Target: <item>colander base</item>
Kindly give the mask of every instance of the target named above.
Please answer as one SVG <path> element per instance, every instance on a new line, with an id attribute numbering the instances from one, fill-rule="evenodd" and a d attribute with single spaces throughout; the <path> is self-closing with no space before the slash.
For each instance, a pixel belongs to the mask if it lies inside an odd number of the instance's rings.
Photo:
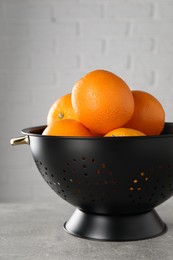
<path id="1" fill-rule="evenodd" d="M 127 215 L 109 215 L 91 214 L 83 211 L 77 208 L 67 222 L 65 222 L 64 227 L 65 231 L 72 235 L 82 238 L 95 240 L 110 241 L 131 241 L 138 240 L 147 239 L 159 236 L 163 234 L 167 231 L 167 227 L 154 209 L 148 212 L 139 214 Z"/>

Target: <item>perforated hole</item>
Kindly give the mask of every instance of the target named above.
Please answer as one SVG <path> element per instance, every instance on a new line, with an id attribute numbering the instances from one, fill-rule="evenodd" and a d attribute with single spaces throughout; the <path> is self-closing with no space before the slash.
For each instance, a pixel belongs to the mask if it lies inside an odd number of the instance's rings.
<path id="1" fill-rule="evenodd" d="M 102 172 L 98 169 L 97 168 L 96 172 L 98 175 Z"/>
<path id="2" fill-rule="evenodd" d="M 101 163 L 101 168 L 104 168 L 102 169 L 106 168 L 106 164 L 105 163 Z"/>
<path id="3" fill-rule="evenodd" d="M 96 160 L 95 158 L 84 156 L 80 156 L 78 157 L 72 158 L 64 163 L 64 165 L 61 170 L 61 174 L 59 177 L 58 173 L 52 172 L 54 173 L 49 172 L 48 167 L 44 165 L 44 162 L 36 161 L 38 167 L 42 175 L 45 180 L 50 186 L 53 189 L 63 198 L 68 200 L 69 194 L 74 194 L 84 201 L 96 202 L 99 201 L 109 201 L 113 198 L 116 198 L 116 191 L 118 195 L 121 185 L 121 179 L 120 182 L 117 176 L 116 178 L 116 173 L 110 168 L 108 163 L 104 161 L 101 162 Z M 161 200 L 163 201 L 167 196 L 167 192 L 171 193 L 173 192 L 172 175 L 172 165 L 167 163 L 164 167 L 162 164 L 156 167 L 150 167 L 150 169 L 143 169 L 133 176 L 131 180 L 127 189 L 129 201 L 138 205 L 142 205 L 146 200 L 152 204 L 157 203 Z M 168 183 L 164 181 L 163 176 L 169 177 Z M 94 177 L 90 179 L 91 175 Z"/>

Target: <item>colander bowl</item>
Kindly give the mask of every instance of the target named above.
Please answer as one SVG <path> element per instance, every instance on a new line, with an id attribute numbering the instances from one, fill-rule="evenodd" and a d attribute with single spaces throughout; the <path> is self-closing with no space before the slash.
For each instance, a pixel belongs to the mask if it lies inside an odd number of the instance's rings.
<path id="1" fill-rule="evenodd" d="M 41 135 L 46 126 L 39 126 L 22 129 L 23 137 L 12 139 L 11 144 L 15 144 L 28 143 L 30 147 L 36 165 L 41 175 L 53 191 L 57 193 L 61 198 L 76 207 L 76 210 L 64 225 L 64 229 L 71 234 L 79 237 L 91 239 L 111 241 L 125 241 L 145 239 L 161 235 L 167 230 L 166 224 L 161 219 L 155 210 L 156 207 L 168 199 L 173 195 L 173 123 L 165 123 L 165 127 L 163 133 L 159 136 L 117 137 L 73 137 L 43 136 Z"/>

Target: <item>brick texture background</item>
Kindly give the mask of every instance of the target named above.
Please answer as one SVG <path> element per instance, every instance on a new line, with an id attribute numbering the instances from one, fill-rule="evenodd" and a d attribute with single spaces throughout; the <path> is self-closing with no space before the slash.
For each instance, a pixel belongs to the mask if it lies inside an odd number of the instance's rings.
<path id="1" fill-rule="evenodd" d="M 0 0 L 0 127 L 0 201 L 9 202 L 7 201 L 56 200 L 57 197 L 42 179 L 38 172 L 34 163 L 28 146 L 11 147 L 9 143 L 10 138 L 20 135 L 20 130 L 29 126 L 45 124 L 48 110 L 56 98 L 71 91 L 73 84 L 84 74 L 94 69 L 106 69 L 118 74 L 127 82 L 132 89 L 139 89 L 148 91 L 154 95 L 161 101 L 166 113 L 166 121 L 173 121 L 173 29 L 173 0 L 167 0 L 89 0 Z"/>

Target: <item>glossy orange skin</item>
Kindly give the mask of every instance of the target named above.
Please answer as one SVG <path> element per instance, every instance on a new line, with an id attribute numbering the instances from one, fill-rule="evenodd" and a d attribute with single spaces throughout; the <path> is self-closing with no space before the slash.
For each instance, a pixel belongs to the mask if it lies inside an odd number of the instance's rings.
<path id="1" fill-rule="evenodd" d="M 116 137 L 121 136 L 119 137 L 128 136 L 145 136 L 145 134 L 140 131 L 134 129 L 126 128 L 118 128 L 116 129 L 111 131 L 104 136 L 107 137 Z"/>
<path id="2" fill-rule="evenodd" d="M 71 93 L 69 93 L 57 99 L 52 105 L 48 113 L 47 120 L 47 124 L 49 125 L 58 120 L 67 119 L 73 119 L 77 120 L 77 117 L 73 109 L 71 102 Z"/>
<path id="3" fill-rule="evenodd" d="M 88 128 L 94 132 L 101 134 L 105 134 L 114 129 L 122 126 L 130 120 L 134 111 L 134 103 L 133 96 L 127 84 L 119 77 L 111 72 L 103 70 L 96 70 L 87 74 L 82 78 L 78 81 L 77 81 L 72 90 L 72 105 L 78 120 Z"/>
<path id="4" fill-rule="evenodd" d="M 75 120 L 71 119 L 65 119 L 61 120 L 58 120 L 53 123 L 52 124 L 47 126 L 43 132 L 42 135 L 55 136 L 86 136 L 91 137 L 93 136 L 89 130 L 83 125 L 79 122 Z"/>
<path id="5" fill-rule="evenodd" d="M 134 97 L 135 107 L 133 115 L 130 120 L 125 126 L 126 127 L 132 128 L 141 131 L 147 135 L 160 135 L 164 127 L 165 121 L 165 112 L 160 102 L 152 95 L 148 93 L 143 91 L 135 90 L 136 91 L 132 91 L 133 97 Z"/>

